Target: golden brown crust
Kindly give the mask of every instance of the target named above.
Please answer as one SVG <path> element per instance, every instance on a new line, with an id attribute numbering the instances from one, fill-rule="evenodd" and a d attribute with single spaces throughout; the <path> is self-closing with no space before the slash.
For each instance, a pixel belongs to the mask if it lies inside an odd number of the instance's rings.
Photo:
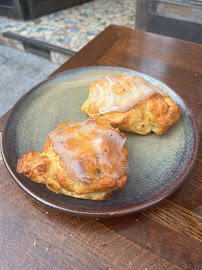
<path id="1" fill-rule="evenodd" d="M 160 135 L 164 133 L 171 125 L 176 124 L 180 117 L 180 106 L 172 100 L 172 98 L 167 95 L 161 95 L 159 92 L 135 104 L 132 108 L 125 112 L 112 111 L 103 114 L 99 114 L 99 109 L 96 103 L 89 96 L 88 100 L 84 103 L 81 110 L 91 118 L 101 119 L 109 121 L 112 126 L 117 127 L 121 130 L 123 130 L 143 135 L 145 135 L 153 131 L 155 134 Z M 97 82 L 96 82 L 91 85 L 89 89 L 90 93 L 92 92 Z M 120 78 L 122 76 L 116 76 L 116 78 Z M 103 79 L 100 79 L 101 83 L 103 83 Z"/>
<path id="2" fill-rule="evenodd" d="M 29 178 L 34 181 L 38 183 L 46 184 L 49 189 L 56 193 L 61 193 L 70 196 L 78 198 L 97 200 L 103 200 L 107 198 L 112 192 L 114 190 L 124 187 L 127 181 L 127 176 L 126 178 L 125 172 L 116 180 L 106 176 L 100 169 L 97 164 L 97 168 L 91 168 L 88 170 L 93 170 L 94 175 L 89 184 L 84 182 L 71 180 L 68 176 L 63 162 L 61 158 L 54 152 L 52 143 L 50 139 L 47 139 L 45 143 L 44 149 L 43 153 L 35 152 L 31 152 L 23 154 L 19 160 L 17 166 L 17 172 L 22 173 Z M 97 120 L 97 125 L 100 129 L 107 130 L 109 129 L 117 132 L 123 137 L 125 136 L 119 131 L 112 128 L 109 123 L 101 120 Z M 91 153 L 87 150 L 86 155 L 81 157 L 83 160 L 88 159 L 88 165 L 91 158 Z M 127 158 L 128 154 L 127 149 L 125 143 L 122 149 L 123 155 Z M 69 124 L 66 123 L 61 123 L 57 128 L 63 128 Z M 83 135 L 85 137 L 82 146 L 86 144 L 86 137 Z M 106 148 L 110 151 L 109 143 Z M 112 155 L 112 159 L 117 157 Z M 72 145 L 69 147 L 73 147 Z"/>

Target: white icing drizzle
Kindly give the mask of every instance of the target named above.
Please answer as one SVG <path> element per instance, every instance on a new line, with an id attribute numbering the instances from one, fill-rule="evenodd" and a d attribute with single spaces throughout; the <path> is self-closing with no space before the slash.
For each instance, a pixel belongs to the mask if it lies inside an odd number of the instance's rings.
<path id="1" fill-rule="evenodd" d="M 159 93 L 164 96 L 167 95 L 164 91 L 157 86 L 153 85 L 140 76 L 130 75 L 124 75 L 119 77 L 115 76 L 107 76 L 99 82 L 95 84 L 94 90 L 90 93 L 90 97 L 93 102 L 99 107 L 99 114 L 104 114 L 108 112 L 114 111 L 121 112 L 125 112 L 127 111 L 140 101 L 146 99 L 155 94 Z"/>
<path id="2" fill-rule="evenodd" d="M 65 166 L 66 172 L 69 178 L 76 181 L 82 181 L 80 182 L 90 183 L 90 179 L 92 179 L 92 174 L 85 169 L 80 158 L 79 152 L 82 151 L 83 142 L 80 141 L 79 137 L 82 134 L 88 136 L 89 133 L 93 131 L 92 139 L 86 142 L 90 147 L 93 151 L 95 157 L 93 161 L 97 167 L 100 167 L 105 175 L 113 179 L 117 179 L 124 173 L 127 166 L 128 166 L 126 158 L 122 153 L 122 149 L 126 139 L 123 139 L 119 133 L 115 131 L 111 130 L 103 130 L 98 127 L 95 120 L 88 120 L 84 122 L 73 122 L 64 127 L 59 128 L 49 133 L 48 136 L 52 143 L 54 151 L 58 154 L 63 161 Z M 116 166 L 115 170 L 110 170 L 107 168 L 112 166 L 110 156 L 110 152 L 102 149 L 106 148 L 102 145 L 107 141 L 114 145 L 112 151 L 115 151 L 114 154 L 117 155 L 115 162 L 116 162 Z M 68 140 L 70 139 L 76 140 L 78 147 L 72 150 L 68 148 Z M 77 126 L 77 129 L 74 129 L 72 132 L 68 129 L 75 126 Z"/>

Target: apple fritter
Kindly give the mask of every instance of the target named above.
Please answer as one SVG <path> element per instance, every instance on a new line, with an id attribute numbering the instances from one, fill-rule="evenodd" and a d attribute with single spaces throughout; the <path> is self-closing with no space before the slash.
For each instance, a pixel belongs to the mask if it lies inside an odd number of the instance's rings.
<path id="1" fill-rule="evenodd" d="M 87 114 L 91 118 L 101 119 L 109 121 L 113 127 L 119 127 L 119 129 L 143 135 L 145 135 L 153 131 L 155 134 L 160 135 L 164 133 L 167 129 L 178 121 L 180 117 L 180 106 L 167 94 L 163 90 L 157 86 L 153 85 L 142 77 L 134 75 L 116 75 L 114 76 L 107 76 L 91 84 L 89 88 L 89 96 L 87 101 L 82 105 L 82 111 Z"/>
<path id="2" fill-rule="evenodd" d="M 25 176 L 38 183 L 45 184 L 51 191 L 78 198 L 96 200 L 105 200 L 113 191 L 124 187 L 127 181 L 126 173 L 128 166 L 128 153 L 125 142 L 125 136 L 117 129 L 112 128 L 108 122 L 101 120 L 88 119 L 86 122 L 72 122 L 68 123 L 64 122 L 58 125 L 56 129 L 48 134 L 48 139 L 46 140 L 43 153 L 35 152 L 24 153 L 17 163 L 17 173 L 23 173 Z"/>

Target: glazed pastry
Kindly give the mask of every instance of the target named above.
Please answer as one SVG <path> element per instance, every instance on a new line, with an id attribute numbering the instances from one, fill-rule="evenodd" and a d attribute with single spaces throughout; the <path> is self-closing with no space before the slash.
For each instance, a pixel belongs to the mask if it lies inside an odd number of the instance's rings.
<path id="1" fill-rule="evenodd" d="M 145 135 L 153 131 L 155 134 L 160 135 L 164 133 L 168 128 L 179 120 L 180 116 L 180 106 L 172 100 L 172 98 L 157 86 L 153 85 L 142 77 L 135 75 L 117 75 L 113 76 L 107 76 L 91 84 L 89 88 L 89 96 L 87 101 L 82 105 L 82 111 L 87 114 L 92 118 L 101 119 L 109 121 L 112 126 L 118 127 L 122 130 Z"/>
<path id="2" fill-rule="evenodd" d="M 112 128 L 108 122 L 101 120 L 88 119 L 86 122 L 80 122 L 62 123 L 58 125 L 56 129 L 48 134 L 48 139 L 46 140 L 43 153 L 35 152 L 24 153 L 19 160 L 17 166 L 17 172 L 22 173 L 33 181 L 44 184 L 51 190 L 56 193 L 60 193 L 77 198 L 97 200 L 105 200 L 113 191 L 124 187 L 127 181 L 126 172 L 128 165 L 128 154 L 125 142 L 125 136 L 117 129 Z"/>

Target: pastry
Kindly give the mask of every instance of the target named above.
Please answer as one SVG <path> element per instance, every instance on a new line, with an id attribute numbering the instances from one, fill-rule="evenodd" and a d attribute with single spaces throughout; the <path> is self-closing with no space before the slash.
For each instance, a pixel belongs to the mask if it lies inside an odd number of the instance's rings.
<path id="1" fill-rule="evenodd" d="M 48 139 L 46 140 L 43 153 L 35 152 L 24 153 L 17 163 L 17 173 L 22 173 L 27 177 L 36 182 L 44 184 L 52 191 L 56 193 L 61 193 L 70 196 L 78 198 L 96 200 L 105 200 L 113 191 L 124 187 L 127 181 L 126 171 L 128 167 L 128 154 L 125 142 L 125 136 L 117 129 L 112 128 L 108 122 L 98 119 L 89 119 L 84 122 L 78 122 L 62 123 L 58 125 L 56 129 L 48 134 Z"/>
<path id="2" fill-rule="evenodd" d="M 153 131 L 155 134 L 160 135 L 164 133 L 168 128 L 179 120 L 180 116 L 180 106 L 172 100 L 172 98 L 157 86 L 153 85 L 142 77 L 135 75 L 116 75 L 112 76 L 107 76 L 91 84 L 89 88 L 89 96 L 87 101 L 82 105 L 82 111 L 91 118 L 101 119 L 109 121 L 113 127 L 119 127 L 119 129 L 143 135 L 145 135 Z"/>

